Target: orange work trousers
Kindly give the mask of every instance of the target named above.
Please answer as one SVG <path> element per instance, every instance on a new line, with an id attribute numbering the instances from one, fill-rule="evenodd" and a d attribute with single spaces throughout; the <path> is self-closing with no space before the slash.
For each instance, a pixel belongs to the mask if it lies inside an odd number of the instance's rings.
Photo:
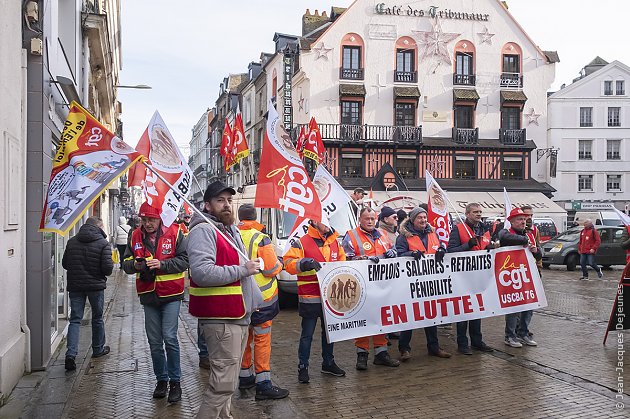
<path id="1" fill-rule="evenodd" d="M 256 375 L 270 371 L 271 341 L 271 334 L 272 320 L 270 320 L 258 325 L 250 325 L 249 330 L 248 338 L 245 350 L 243 354 L 241 365 L 242 370 L 251 368 L 253 363 Z M 253 358 L 252 355 L 252 340 L 253 342 Z"/>
<path id="2" fill-rule="evenodd" d="M 384 333 L 377 335 L 371 336 L 374 348 L 387 347 L 387 340 Z M 369 352 L 369 344 L 370 336 L 366 337 L 363 337 L 355 339 L 355 346 Z"/>

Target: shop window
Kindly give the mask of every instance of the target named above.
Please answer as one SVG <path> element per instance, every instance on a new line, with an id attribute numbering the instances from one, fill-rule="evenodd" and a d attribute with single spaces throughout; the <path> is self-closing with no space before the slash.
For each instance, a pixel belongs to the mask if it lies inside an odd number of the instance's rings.
<path id="1" fill-rule="evenodd" d="M 454 177 L 457 179 L 476 179 L 475 159 L 474 156 L 456 156 L 454 164 Z"/>
<path id="2" fill-rule="evenodd" d="M 342 177 L 357 178 L 364 178 L 363 159 L 361 155 L 351 155 L 347 154 L 342 156 L 341 163 L 341 167 Z"/>
<path id="3" fill-rule="evenodd" d="M 523 162 L 522 158 L 505 157 L 502 162 L 501 175 L 501 179 L 506 180 L 523 180 Z"/>
<path id="4" fill-rule="evenodd" d="M 396 171 L 402 178 L 407 179 L 413 179 L 417 177 L 417 160 L 415 156 L 402 156 L 400 155 L 396 157 Z"/>

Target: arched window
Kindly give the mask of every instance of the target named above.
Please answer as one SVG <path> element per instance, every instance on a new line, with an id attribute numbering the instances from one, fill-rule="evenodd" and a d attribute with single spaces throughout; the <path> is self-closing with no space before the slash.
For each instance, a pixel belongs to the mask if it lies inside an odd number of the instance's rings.
<path id="1" fill-rule="evenodd" d="M 521 88 L 523 87 L 522 64 L 522 49 L 516 43 L 510 42 L 503 46 L 502 51 L 502 62 L 501 87 L 510 87 Z"/>
<path id="2" fill-rule="evenodd" d="M 363 80 L 364 78 L 364 51 L 365 51 L 363 39 L 357 33 L 348 33 L 342 38 L 341 45 L 341 58 L 340 79 Z"/>
<path id="3" fill-rule="evenodd" d="M 406 82 L 417 83 L 417 70 L 418 66 L 417 62 L 418 58 L 416 42 L 410 37 L 405 36 L 398 39 L 395 46 L 396 50 L 394 81 L 397 82 Z"/>
<path id="4" fill-rule="evenodd" d="M 476 71 L 475 48 L 471 41 L 465 40 L 461 40 L 456 44 L 455 49 L 454 71 L 453 84 L 456 85 L 475 86 L 476 80 Z"/>

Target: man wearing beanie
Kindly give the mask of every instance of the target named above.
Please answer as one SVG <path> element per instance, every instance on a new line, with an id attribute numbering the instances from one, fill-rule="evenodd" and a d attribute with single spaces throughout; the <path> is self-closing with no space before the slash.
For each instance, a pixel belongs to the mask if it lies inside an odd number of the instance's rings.
<path id="1" fill-rule="evenodd" d="M 425 258 L 425 254 L 434 254 L 436 262 L 441 263 L 444 257 L 446 251 L 441 245 L 439 240 L 436 234 L 428 223 L 427 211 L 423 208 L 417 207 L 410 212 L 409 217 L 400 226 L 400 234 L 396 241 L 396 249 L 399 256 L 411 256 L 417 259 Z M 442 358 L 450 358 L 451 354 L 440 348 L 438 340 L 437 326 L 424 327 L 429 355 L 436 356 Z M 411 358 L 410 350 L 411 350 L 410 344 L 412 333 L 411 329 L 400 333 L 399 343 L 400 359 L 405 362 Z"/>
<path id="2" fill-rule="evenodd" d="M 271 341 L 272 319 L 279 313 L 278 292 L 278 285 L 275 277 L 283 268 L 273 248 L 271 240 L 265 231 L 265 226 L 256 221 L 257 215 L 256 210 L 252 204 L 242 204 L 238 210 L 239 222 L 238 226 L 241 237 L 245 246 L 248 250 L 250 259 L 262 258 L 264 267 L 260 272 L 254 275 L 257 284 L 261 291 L 264 301 L 257 311 L 252 313 L 247 342 L 241 363 L 241 368 L 239 376 L 239 388 L 244 389 L 256 386 L 256 400 L 279 399 L 287 397 L 290 391 L 272 385 L 270 371 Z M 254 346 L 253 357 L 251 346 L 253 341 Z"/>
<path id="3" fill-rule="evenodd" d="M 395 243 L 398 235 L 398 215 L 392 208 L 387 206 L 383 206 L 380 212 L 378 217 L 379 225 L 379 230 L 381 234 L 387 236 L 391 243 Z"/>
<path id="4" fill-rule="evenodd" d="M 184 237 L 178 224 L 174 223 L 168 228 L 163 224 L 160 217 L 160 209 L 151 206 L 147 201 L 140 206 L 141 226 L 132 232 L 124 255 L 123 270 L 129 274 L 136 273 L 136 287 L 145 315 L 145 327 L 150 349 L 154 372 L 158 383 L 153 393 L 153 398 L 165 398 L 170 380 L 170 389 L 168 393 L 168 403 L 174 403 L 181 399 L 180 379 L 181 381 L 180 350 L 177 335 L 179 312 L 184 295 L 184 273 L 188 267 L 188 257 L 185 250 Z"/>

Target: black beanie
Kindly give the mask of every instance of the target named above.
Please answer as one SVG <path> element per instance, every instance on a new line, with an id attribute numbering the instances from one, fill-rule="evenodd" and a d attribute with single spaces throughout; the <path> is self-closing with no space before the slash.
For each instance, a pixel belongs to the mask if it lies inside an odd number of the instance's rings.
<path id="1" fill-rule="evenodd" d="M 240 221 L 253 221 L 257 219 L 257 216 L 256 211 L 253 205 L 251 204 L 244 204 L 239 207 L 238 212 L 238 216 Z"/>
<path id="2" fill-rule="evenodd" d="M 381 221 L 385 218 L 393 215 L 397 214 L 391 207 L 387 206 L 383 206 L 381 209 L 380 214 L 379 212 L 378 220 Z"/>

